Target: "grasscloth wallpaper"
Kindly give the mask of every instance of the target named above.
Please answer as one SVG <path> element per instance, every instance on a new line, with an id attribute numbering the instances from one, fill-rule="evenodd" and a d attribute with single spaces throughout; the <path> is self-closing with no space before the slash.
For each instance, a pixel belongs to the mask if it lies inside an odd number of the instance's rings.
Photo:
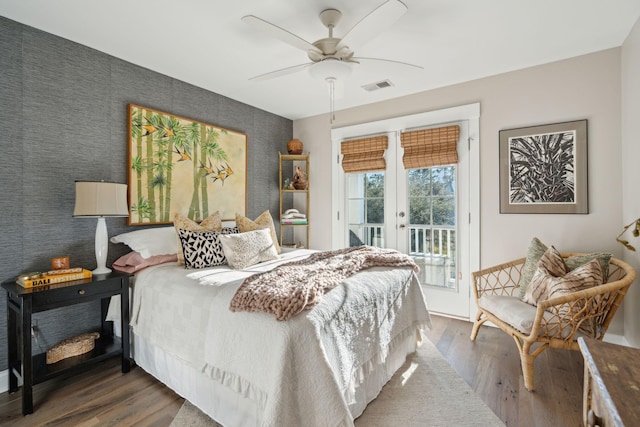
<path id="1" fill-rule="evenodd" d="M 292 121 L 132 64 L 70 41 L 0 17 L 0 148 L 0 180 L 2 189 L 0 223 L 0 279 L 4 281 L 22 272 L 49 268 L 51 257 L 69 255 L 72 265 L 95 269 L 94 240 L 96 219 L 72 218 L 75 180 L 102 180 L 126 183 L 127 103 L 133 103 L 246 133 L 248 137 L 248 217 L 255 217 L 267 208 L 278 219 L 278 151 L 286 152 L 286 143 L 292 136 Z M 63 338 L 97 328 L 99 323 L 99 302 L 37 313 L 38 342 L 33 342 L 34 352 L 45 350 Z M 0 292 L 0 371 L 7 369 L 6 327 L 6 292 Z M 132 230 L 126 225 L 126 218 L 107 219 L 109 236 Z M 122 245 L 109 245 L 108 265 L 129 250 Z"/>

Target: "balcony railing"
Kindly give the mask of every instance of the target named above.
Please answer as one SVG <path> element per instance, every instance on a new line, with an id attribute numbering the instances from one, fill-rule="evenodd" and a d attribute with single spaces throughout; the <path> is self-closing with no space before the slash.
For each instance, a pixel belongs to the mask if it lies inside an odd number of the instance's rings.
<path id="1" fill-rule="evenodd" d="M 408 229 L 409 235 L 409 253 L 414 259 L 420 268 L 419 278 L 422 284 L 452 289 L 457 289 L 456 274 L 456 234 L 455 227 L 445 226 L 434 227 L 423 225 L 409 225 Z M 357 246 L 363 244 L 385 248 L 384 224 L 368 224 L 350 225 L 350 246 Z"/>

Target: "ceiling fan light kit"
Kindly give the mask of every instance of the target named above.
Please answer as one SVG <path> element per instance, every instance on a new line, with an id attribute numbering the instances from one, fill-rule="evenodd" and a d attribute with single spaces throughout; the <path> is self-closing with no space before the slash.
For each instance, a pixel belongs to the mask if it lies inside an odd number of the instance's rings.
<path id="1" fill-rule="evenodd" d="M 309 74 L 314 78 L 323 81 L 327 81 L 331 78 L 335 80 L 346 78 L 352 72 L 352 68 L 349 63 L 336 59 L 329 58 L 315 64 L 314 66 L 309 68 Z"/>

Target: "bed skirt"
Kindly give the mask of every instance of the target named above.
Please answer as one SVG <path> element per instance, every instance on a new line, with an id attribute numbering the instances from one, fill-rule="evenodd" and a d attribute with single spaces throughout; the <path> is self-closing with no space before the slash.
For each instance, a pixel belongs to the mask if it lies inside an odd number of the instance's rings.
<path id="1" fill-rule="evenodd" d="M 149 343 L 145 338 L 132 333 L 132 356 L 137 365 L 156 378 L 182 397 L 190 402 L 223 426 L 249 426 L 264 427 L 261 417 L 261 411 L 255 402 L 222 385 L 176 357 Z M 382 388 L 406 360 L 407 356 L 415 351 L 421 339 L 420 333 L 417 329 L 415 333 L 406 334 L 394 343 L 384 363 L 376 365 L 369 370 L 361 384 L 355 390 L 356 401 L 348 407 L 354 419 L 361 415 L 369 402 L 376 398 Z"/>

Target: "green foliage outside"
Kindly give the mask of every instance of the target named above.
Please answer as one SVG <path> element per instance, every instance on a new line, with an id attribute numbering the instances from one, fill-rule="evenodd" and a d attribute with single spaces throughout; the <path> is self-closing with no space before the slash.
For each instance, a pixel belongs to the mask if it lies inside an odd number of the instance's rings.
<path id="1" fill-rule="evenodd" d="M 431 228 L 456 227 L 456 166 L 447 166 L 412 170 L 408 171 L 409 193 L 409 216 L 408 227 L 418 227 L 431 226 L 426 229 L 420 229 L 411 234 L 411 247 L 417 249 L 421 252 L 439 252 L 440 246 L 447 244 L 444 235 L 441 243 L 436 232 L 433 237 Z M 351 177 L 352 192 L 357 194 L 350 194 L 350 208 L 362 213 L 361 220 L 368 225 L 384 225 L 384 189 L 385 177 L 383 172 L 373 172 L 371 173 L 361 173 Z M 357 234 L 360 225 L 351 218 L 351 232 Z M 455 229 L 452 233 L 452 251 L 455 252 Z M 426 238 L 432 248 L 425 248 L 423 242 Z M 356 240 L 351 240 L 350 245 L 362 244 Z M 446 254 L 446 245 L 442 252 Z"/>

